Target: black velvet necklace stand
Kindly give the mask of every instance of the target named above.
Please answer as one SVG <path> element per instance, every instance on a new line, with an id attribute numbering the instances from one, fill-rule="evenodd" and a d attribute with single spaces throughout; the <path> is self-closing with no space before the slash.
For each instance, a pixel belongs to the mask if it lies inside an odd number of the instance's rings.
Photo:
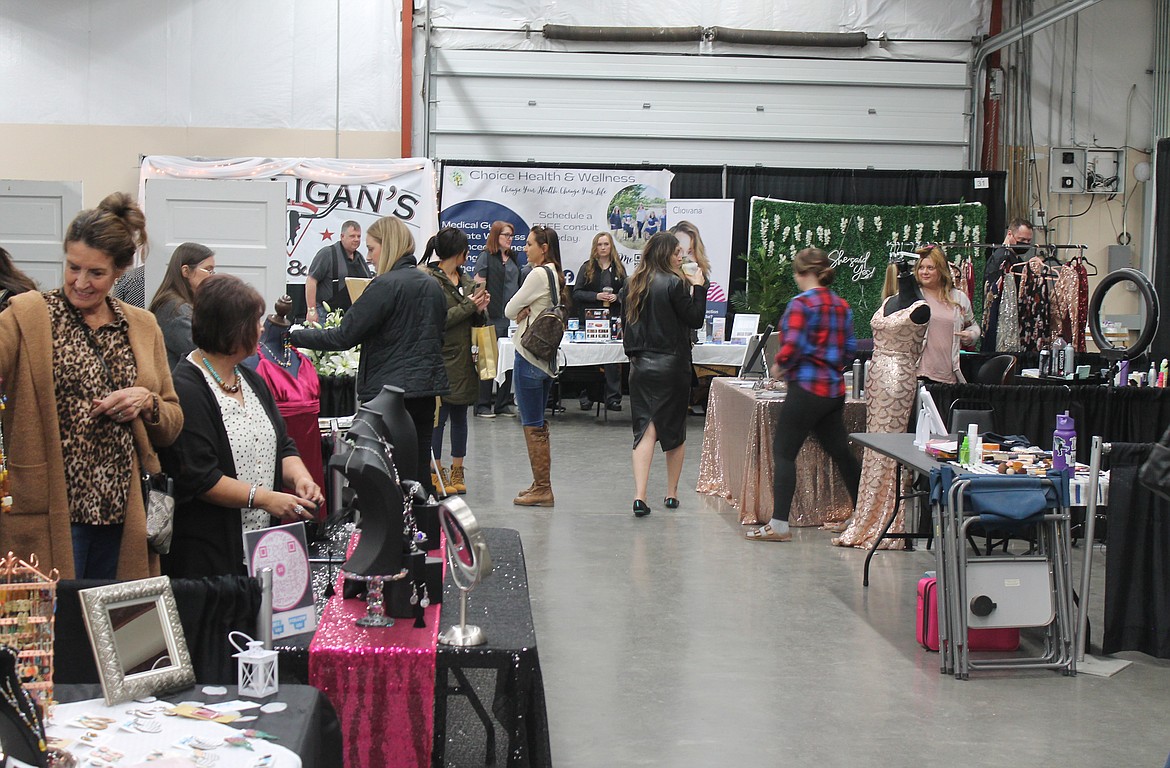
<path id="1" fill-rule="evenodd" d="M 48 757 L 43 740 L 43 728 L 35 705 L 24 691 L 16 671 L 16 653 L 6 646 L 0 646 L 0 685 L 4 690 L 0 700 L 0 753 L 39 768 L 48 768 Z M 8 764 L 6 760 L 0 764 Z"/>
<path id="2" fill-rule="evenodd" d="M 362 420 L 379 431 L 389 445 L 400 448 L 393 451 L 393 461 L 401 480 L 419 480 L 419 471 L 429 471 L 426 467 L 418 468 L 418 457 L 411 447 L 417 445 L 417 433 L 413 422 L 406 410 L 404 404 L 405 393 L 402 389 L 385 384 L 379 394 L 363 404 L 355 418 L 355 424 Z"/>
<path id="3" fill-rule="evenodd" d="M 361 518 L 361 536 L 357 546 L 342 567 L 342 571 L 362 576 L 389 576 L 397 574 L 403 569 L 405 544 L 403 537 L 405 504 L 401 487 L 388 468 L 386 451 L 381 440 L 357 435 L 353 440 L 354 446 L 345 460 L 344 474 L 357 495 Z"/>

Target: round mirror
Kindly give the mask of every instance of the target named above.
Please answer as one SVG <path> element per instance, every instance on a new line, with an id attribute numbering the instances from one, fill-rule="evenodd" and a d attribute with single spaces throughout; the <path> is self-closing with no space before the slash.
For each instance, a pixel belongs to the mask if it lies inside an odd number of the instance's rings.
<path id="1" fill-rule="evenodd" d="M 438 514 L 446 540 L 446 549 L 452 580 L 460 590 L 460 622 L 439 635 L 438 643 L 459 647 L 475 646 L 487 642 L 481 627 L 467 624 L 467 601 L 469 591 L 492 571 L 492 563 L 485 537 L 469 507 L 459 497 L 448 497 L 439 504 Z"/>
<path id="2" fill-rule="evenodd" d="M 1125 268 L 1109 273 L 1098 285 L 1093 293 L 1088 306 L 1087 319 L 1092 337 L 1104 358 L 1115 361 L 1133 359 L 1146 351 L 1152 343 L 1159 321 L 1159 303 L 1150 280 L 1142 273 L 1133 269 Z"/>

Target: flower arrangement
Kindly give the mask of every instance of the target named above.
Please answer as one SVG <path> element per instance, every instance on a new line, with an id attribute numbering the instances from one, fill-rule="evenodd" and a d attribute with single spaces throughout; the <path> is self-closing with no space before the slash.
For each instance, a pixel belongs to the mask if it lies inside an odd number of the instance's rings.
<path id="1" fill-rule="evenodd" d="M 301 350 L 311 360 L 320 377 L 356 377 L 359 367 L 360 345 L 348 350 L 335 351 Z M 339 327 L 344 311 L 339 309 L 333 310 L 325 303 L 327 312 L 323 323 L 311 324 L 311 327 L 319 327 L 327 329 Z M 305 326 L 295 325 L 294 330 Z"/>

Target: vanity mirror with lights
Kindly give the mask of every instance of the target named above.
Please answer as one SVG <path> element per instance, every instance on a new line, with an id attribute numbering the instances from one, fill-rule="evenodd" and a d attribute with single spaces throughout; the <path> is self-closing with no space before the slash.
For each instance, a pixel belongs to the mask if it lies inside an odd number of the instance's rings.
<path id="1" fill-rule="evenodd" d="M 195 675 L 185 640 L 169 578 L 165 576 L 79 590 L 82 611 L 107 705 L 181 689 L 195 684 Z"/>

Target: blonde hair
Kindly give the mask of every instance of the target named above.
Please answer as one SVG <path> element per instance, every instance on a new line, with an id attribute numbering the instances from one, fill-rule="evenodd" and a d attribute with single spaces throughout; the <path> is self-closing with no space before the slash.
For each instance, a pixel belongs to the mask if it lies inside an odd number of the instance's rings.
<path id="1" fill-rule="evenodd" d="M 941 300 L 947 306 L 957 306 L 952 296 L 952 292 L 955 288 L 950 266 L 942 246 L 938 245 L 929 245 L 916 249 L 915 253 L 920 257 L 914 268 L 914 273 L 917 281 L 919 267 L 925 260 L 929 260 L 935 267 L 937 272 L 940 276 Z"/>
<path id="2" fill-rule="evenodd" d="M 883 302 L 891 296 L 899 293 L 898 282 L 898 267 L 896 263 L 888 263 L 883 282 L 881 300 Z"/>
<path id="3" fill-rule="evenodd" d="M 711 268 L 704 244 L 697 227 L 692 223 L 686 220 L 682 220 L 669 229 L 672 234 L 684 233 L 691 239 L 691 248 L 695 261 L 699 266 L 704 276 L 710 276 Z"/>
<path id="4" fill-rule="evenodd" d="M 615 265 L 615 269 L 619 279 L 625 280 L 627 274 L 613 237 L 609 232 L 600 232 L 593 237 L 589 258 L 582 271 L 582 276 L 585 282 L 591 282 L 600 268 L 598 262 L 598 243 L 603 238 L 608 238 L 610 245 L 610 262 Z"/>
<path id="5" fill-rule="evenodd" d="M 413 237 L 408 228 L 396 217 L 391 216 L 380 218 L 367 228 L 367 237 L 371 237 L 379 242 L 381 249 L 379 260 L 376 269 L 376 274 L 381 275 L 389 271 L 402 256 L 414 253 L 415 245 Z"/>

